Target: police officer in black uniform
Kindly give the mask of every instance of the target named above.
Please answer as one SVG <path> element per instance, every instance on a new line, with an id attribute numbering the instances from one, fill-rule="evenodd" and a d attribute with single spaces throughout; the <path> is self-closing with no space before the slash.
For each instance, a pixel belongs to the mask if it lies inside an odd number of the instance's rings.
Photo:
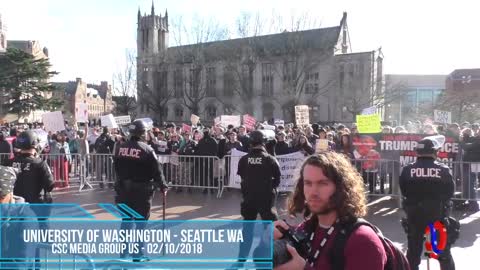
<path id="1" fill-rule="evenodd" d="M 129 128 L 130 136 L 130 140 L 126 142 L 118 144 L 115 149 L 114 156 L 114 164 L 117 177 L 115 185 L 116 195 L 115 200 L 117 204 L 125 204 L 140 214 L 143 218 L 142 220 L 148 220 L 150 216 L 150 210 L 155 189 L 159 189 L 165 194 L 168 188 L 160 164 L 154 151 L 146 142 L 146 136 L 147 128 L 145 123 L 139 119 L 130 124 Z M 148 258 L 142 258 L 141 246 L 139 252 L 133 255 L 135 261 L 142 261 Z M 130 222 L 122 222 L 122 229 L 128 229 L 134 224 Z M 138 230 L 145 228 L 146 223 L 140 222 L 136 224 Z M 128 220 L 139 219 L 130 214 Z M 128 254 L 121 254 L 124 257 Z"/>
<path id="2" fill-rule="evenodd" d="M 49 167 L 46 162 L 37 156 L 37 149 L 39 141 L 36 134 L 32 130 L 22 132 L 16 140 L 16 148 L 20 149 L 20 151 L 13 161 L 12 166 L 19 171 L 14 188 L 14 194 L 24 198 L 27 203 L 52 203 L 50 193 L 54 187 L 54 183 L 53 176 Z M 40 215 L 44 216 L 45 212 Z"/>
<path id="3" fill-rule="evenodd" d="M 417 270 L 421 261 L 425 229 L 428 225 L 437 221 L 441 221 L 447 228 L 447 234 L 451 234 L 447 241 L 447 245 L 439 257 L 439 262 L 442 270 L 455 270 L 455 265 L 450 250 L 451 246 L 458 236 L 454 235 L 459 231 L 453 229 L 458 224 L 451 224 L 456 221 L 448 217 L 452 204 L 451 199 L 454 194 L 455 186 L 450 169 L 446 165 L 436 161 L 438 151 L 445 140 L 442 135 L 426 137 L 419 142 L 416 149 L 417 155 L 417 161 L 404 167 L 400 177 L 400 186 L 403 197 L 403 207 L 406 213 L 407 217 L 405 229 L 407 233 L 408 243 L 408 247 L 407 256 L 412 270 Z"/>
<path id="4" fill-rule="evenodd" d="M 241 177 L 241 190 L 243 198 L 241 205 L 241 214 L 244 220 L 256 220 L 258 213 L 263 220 L 269 220 L 273 221 L 277 220 L 277 215 L 273 209 L 276 195 L 276 189 L 280 183 L 280 178 L 281 174 L 279 164 L 275 157 L 267 153 L 265 146 L 265 139 L 264 134 L 260 131 L 254 131 L 250 133 L 250 139 L 251 147 L 249 153 L 241 158 L 239 162 L 237 174 Z M 240 248 L 239 258 L 246 258 L 251 248 L 253 237 L 253 227 L 246 225 L 244 228 L 244 241 Z M 245 260 L 239 260 L 242 262 Z"/>

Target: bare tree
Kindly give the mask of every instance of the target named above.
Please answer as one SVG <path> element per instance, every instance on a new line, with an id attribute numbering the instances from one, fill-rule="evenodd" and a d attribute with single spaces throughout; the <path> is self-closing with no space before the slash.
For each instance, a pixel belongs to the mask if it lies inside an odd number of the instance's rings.
<path id="1" fill-rule="evenodd" d="M 185 75 L 183 73 L 184 88 L 183 86 L 182 101 L 183 105 L 193 114 L 199 115 L 203 113 L 200 105 L 206 97 L 207 90 L 205 80 L 205 75 L 206 66 L 213 60 L 211 53 L 214 48 L 209 46 L 213 45 L 209 42 L 223 40 L 228 38 L 229 32 L 227 28 L 223 27 L 217 22 L 213 20 L 206 21 L 196 17 L 188 28 L 183 21 L 182 18 L 178 18 L 173 24 L 173 35 L 175 43 L 180 47 L 176 48 L 174 57 L 178 63 L 189 67 Z M 184 40 L 190 45 L 181 44 Z"/>
<path id="2" fill-rule="evenodd" d="M 452 119 L 459 122 L 468 121 L 477 121 L 480 117 L 480 94 L 476 91 L 469 91 L 466 89 L 462 89 L 458 91 L 445 90 L 439 97 L 436 105 L 436 109 L 452 112 Z"/>
<path id="3" fill-rule="evenodd" d="M 148 111 L 152 111 L 154 119 L 158 120 L 160 124 L 163 123 L 165 119 L 164 118 L 167 114 L 168 107 L 167 105 L 170 100 L 174 97 L 174 89 L 169 85 L 168 80 L 168 63 L 164 62 L 164 63 L 160 65 L 158 71 L 156 71 L 154 75 L 154 79 L 152 87 L 144 86 L 144 89 L 142 99 L 146 105 Z"/>
<path id="4" fill-rule="evenodd" d="M 136 79 L 136 55 L 135 51 L 131 50 L 125 50 L 125 59 L 126 61 L 123 70 L 119 71 L 114 74 L 114 87 L 113 91 L 115 96 L 116 106 L 115 110 L 117 114 L 126 115 L 130 115 L 135 117 L 136 97 L 136 88 L 137 84 Z"/>

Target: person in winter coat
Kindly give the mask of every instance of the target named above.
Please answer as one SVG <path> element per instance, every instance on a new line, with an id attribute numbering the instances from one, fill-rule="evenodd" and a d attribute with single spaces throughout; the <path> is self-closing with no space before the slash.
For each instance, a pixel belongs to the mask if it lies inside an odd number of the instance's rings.
<path id="1" fill-rule="evenodd" d="M 315 152 L 312 146 L 308 140 L 307 139 L 305 135 L 300 135 L 298 142 L 298 144 L 294 147 L 294 151 L 299 151 L 303 153 L 306 156 L 312 155 Z"/>
<path id="2" fill-rule="evenodd" d="M 209 187 L 213 186 L 213 157 L 217 156 L 219 152 L 218 148 L 218 144 L 216 140 L 212 137 L 210 133 L 210 129 L 204 129 L 203 138 L 199 142 L 197 148 L 197 155 L 200 156 L 198 160 L 198 170 L 199 174 L 198 177 L 201 186 Z M 206 187 L 203 191 L 204 194 L 208 193 L 208 189 Z"/>

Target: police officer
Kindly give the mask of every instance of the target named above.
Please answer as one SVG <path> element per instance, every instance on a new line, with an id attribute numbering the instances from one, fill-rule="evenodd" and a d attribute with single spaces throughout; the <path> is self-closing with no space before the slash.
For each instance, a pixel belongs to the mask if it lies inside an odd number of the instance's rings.
<path id="1" fill-rule="evenodd" d="M 22 132 L 16 140 L 16 148 L 20 150 L 18 154 L 13 161 L 12 166 L 19 171 L 17 179 L 14 188 L 14 194 L 24 198 L 27 203 L 52 203 L 50 193 L 54 187 L 54 183 L 53 176 L 49 167 L 46 162 L 37 156 L 37 149 L 39 141 L 35 132 L 30 130 Z M 44 212 L 40 215 L 44 216 Z"/>
<path id="2" fill-rule="evenodd" d="M 276 189 L 280 182 L 280 178 L 281 174 L 279 164 L 276 158 L 267 153 L 265 146 L 265 139 L 264 134 L 260 131 L 253 131 L 250 135 L 250 139 L 251 147 L 249 153 L 241 158 L 239 162 L 237 174 L 241 177 L 241 190 L 243 198 L 241 205 L 241 214 L 244 220 L 256 220 L 258 213 L 263 220 L 269 220 L 274 221 L 278 219 L 273 209 L 276 193 Z M 240 248 L 240 258 L 246 258 L 250 250 L 253 238 L 252 227 L 244 227 L 244 241 Z"/>
<path id="3" fill-rule="evenodd" d="M 417 270 L 421 261 L 421 255 L 423 247 L 424 233 L 427 226 L 437 221 L 441 221 L 448 227 L 454 224 L 449 224 L 448 218 L 451 206 L 451 198 L 453 197 L 455 188 L 454 183 L 450 169 L 446 165 L 436 161 L 438 151 L 445 140 L 442 135 L 426 137 L 419 142 L 416 148 L 417 156 L 417 161 L 404 167 L 400 177 L 400 186 L 402 194 L 404 198 L 403 207 L 407 215 L 406 228 L 408 243 L 408 247 L 407 256 L 412 270 Z M 445 248 L 438 259 L 442 270 L 451 270 L 455 269 L 453 258 L 450 251 L 450 247 L 455 239 L 449 239 Z M 451 230 L 447 228 L 447 234 Z"/>
<path id="4" fill-rule="evenodd" d="M 117 204 L 123 203 L 137 212 L 143 217 L 143 220 L 148 220 L 150 216 L 150 210 L 154 191 L 157 187 L 165 194 L 168 188 L 161 168 L 154 151 L 146 142 L 146 136 L 147 128 L 145 123 L 140 120 L 136 120 L 129 125 L 130 140 L 126 142 L 118 144 L 115 149 L 114 156 L 114 163 L 117 179 L 115 184 L 116 196 L 115 200 Z M 143 254 L 140 247 L 139 253 L 133 253 L 134 261 L 142 261 L 147 259 L 142 257 Z M 122 222 L 122 229 L 127 229 L 134 224 L 130 222 Z M 147 223 L 144 222 L 136 223 L 137 229 L 143 229 Z M 138 219 L 131 215 L 129 219 Z M 127 254 L 122 254 L 123 258 Z"/>

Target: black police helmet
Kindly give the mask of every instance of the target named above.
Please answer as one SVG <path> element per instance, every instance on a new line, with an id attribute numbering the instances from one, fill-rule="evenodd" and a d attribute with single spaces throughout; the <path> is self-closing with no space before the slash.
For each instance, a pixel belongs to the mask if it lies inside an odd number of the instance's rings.
<path id="1" fill-rule="evenodd" d="M 29 131 L 25 131 L 20 134 L 16 139 L 16 147 L 20 149 L 25 150 L 35 148 L 38 144 L 38 138 L 35 132 L 34 132 L 30 130 Z"/>
<path id="2" fill-rule="evenodd" d="M 416 151 L 418 155 L 428 155 L 436 153 L 442 146 L 443 142 L 444 144 L 445 137 L 440 135 L 441 136 L 432 136 L 426 137 L 419 141 L 416 148 Z"/>
<path id="3" fill-rule="evenodd" d="M 141 120 L 134 120 L 129 126 L 129 133 L 133 136 L 137 136 L 137 137 L 141 136 L 147 131 L 147 127 L 145 123 Z"/>
<path id="4" fill-rule="evenodd" d="M 250 140 L 251 144 L 255 146 L 256 145 L 264 144 L 265 142 L 265 137 L 263 133 L 261 131 L 255 130 L 250 133 Z"/>

